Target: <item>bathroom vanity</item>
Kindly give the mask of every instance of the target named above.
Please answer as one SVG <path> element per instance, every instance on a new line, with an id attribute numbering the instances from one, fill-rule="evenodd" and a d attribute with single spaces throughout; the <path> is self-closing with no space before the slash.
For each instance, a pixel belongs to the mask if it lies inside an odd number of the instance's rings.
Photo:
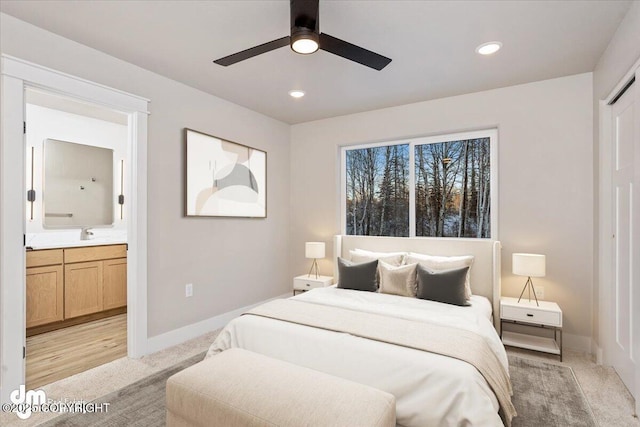
<path id="1" fill-rule="evenodd" d="M 30 335 L 112 315 L 126 311 L 127 297 L 127 244 L 116 244 L 114 245 L 100 245 L 34 250 L 28 250 L 26 254 L 26 317 L 27 335 Z"/>
<path id="2" fill-rule="evenodd" d="M 55 113 L 44 111 L 36 104 L 27 108 L 47 126 L 33 126 L 27 136 L 31 149 L 27 161 L 30 179 L 27 184 L 28 217 L 25 239 L 26 252 L 26 318 L 27 336 L 33 335 L 126 312 L 127 296 L 127 223 L 124 214 L 124 164 L 127 144 L 126 128 L 112 124 L 109 132 L 78 132 L 87 125 L 67 118 L 78 125 L 72 129 L 59 128 Z M 60 139 L 52 139 L 50 134 L 57 134 Z"/>

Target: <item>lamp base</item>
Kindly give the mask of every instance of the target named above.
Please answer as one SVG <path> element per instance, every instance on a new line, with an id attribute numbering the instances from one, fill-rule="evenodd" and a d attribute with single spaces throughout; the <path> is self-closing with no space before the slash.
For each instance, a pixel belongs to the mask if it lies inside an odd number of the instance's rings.
<path id="1" fill-rule="evenodd" d="M 314 258 L 310 270 L 309 269 L 308 277 L 311 277 L 312 272 L 315 272 L 315 278 L 318 279 L 319 275 L 319 271 L 317 261 L 318 260 Z"/>
<path id="2" fill-rule="evenodd" d="M 522 296 L 527 288 L 529 288 L 528 297 L 530 303 L 531 301 L 531 291 L 533 291 L 533 293 L 536 303 L 537 306 L 539 306 L 539 302 L 538 302 L 534 287 L 532 282 L 531 277 L 528 277 L 527 281 L 522 291 L 518 300 L 518 304 L 519 303 L 522 297 Z"/>

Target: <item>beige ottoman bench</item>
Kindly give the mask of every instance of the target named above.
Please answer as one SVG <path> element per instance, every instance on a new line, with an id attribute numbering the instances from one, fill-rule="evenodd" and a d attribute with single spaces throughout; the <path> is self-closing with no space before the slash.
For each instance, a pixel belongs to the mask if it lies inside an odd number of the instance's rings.
<path id="1" fill-rule="evenodd" d="M 362 427 L 395 426 L 395 399 L 393 395 L 370 387 L 241 349 L 230 349 L 179 372 L 168 379 L 166 389 L 167 426 L 231 427 L 240 426 L 327 426 Z"/>

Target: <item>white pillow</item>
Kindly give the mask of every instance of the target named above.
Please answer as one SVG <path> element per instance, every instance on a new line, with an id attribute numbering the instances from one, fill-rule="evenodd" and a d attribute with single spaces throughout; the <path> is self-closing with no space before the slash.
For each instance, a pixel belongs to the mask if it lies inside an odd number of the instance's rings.
<path id="1" fill-rule="evenodd" d="M 436 256 L 409 252 L 405 260 L 406 264 L 418 263 L 432 270 L 439 271 L 454 269 L 458 268 L 469 267 L 465 282 L 465 295 L 468 300 L 471 296 L 470 271 L 475 257 L 470 255 L 460 256 Z"/>
<path id="2" fill-rule="evenodd" d="M 377 260 L 383 261 L 394 266 L 401 266 L 404 262 L 405 252 L 376 252 L 368 251 L 360 249 L 349 250 L 351 261 L 357 263 L 366 262 L 370 261 Z"/>
<path id="3" fill-rule="evenodd" d="M 379 261 L 378 270 L 380 281 L 379 292 L 381 293 L 412 297 L 416 297 L 417 292 L 416 279 L 417 264 L 404 265 L 400 266 L 395 266 L 388 264 L 383 261 Z"/>

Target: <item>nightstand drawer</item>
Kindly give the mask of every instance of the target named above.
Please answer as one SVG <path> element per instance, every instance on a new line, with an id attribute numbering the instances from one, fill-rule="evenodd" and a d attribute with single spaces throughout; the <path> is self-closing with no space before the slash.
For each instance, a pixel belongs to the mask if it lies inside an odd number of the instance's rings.
<path id="1" fill-rule="evenodd" d="M 299 290 L 307 290 L 312 289 L 317 287 L 321 287 L 321 285 L 317 282 L 313 282 L 305 280 L 298 279 L 294 279 L 294 289 Z"/>
<path id="2" fill-rule="evenodd" d="M 315 276 L 307 277 L 306 275 L 294 277 L 293 289 L 302 291 L 322 287 L 330 286 L 332 283 L 332 277 L 324 276 L 319 276 L 317 279 Z"/>
<path id="3" fill-rule="evenodd" d="M 545 311 L 529 307 L 518 307 L 503 305 L 501 318 L 507 320 L 512 320 L 560 327 L 562 324 L 561 313 L 549 311 Z"/>

